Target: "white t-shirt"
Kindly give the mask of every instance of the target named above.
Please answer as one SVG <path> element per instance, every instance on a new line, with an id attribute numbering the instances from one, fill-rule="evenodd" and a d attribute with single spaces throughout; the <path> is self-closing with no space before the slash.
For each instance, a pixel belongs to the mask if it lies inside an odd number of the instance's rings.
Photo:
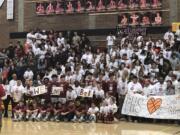
<path id="1" fill-rule="evenodd" d="M 118 94 L 123 95 L 125 95 L 127 93 L 128 87 L 127 81 L 124 82 L 120 79 L 119 79 L 117 87 Z"/>
<path id="2" fill-rule="evenodd" d="M 85 53 L 85 55 L 84 53 L 81 59 L 81 61 L 83 60 L 87 60 L 85 61 L 89 64 L 92 64 L 93 58 L 93 56 L 90 52 L 89 54 Z"/>
<path id="3" fill-rule="evenodd" d="M 30 79 L 28 80 L 33 79 L 34 74 L 31 70 L 29 71 L 25 71 L 24 76 L 25 79 Z"/>
<path id="4" fill-rule="evenodd" d="M 9 88 L 10 86 L 9 90 L 10 88 L 10 92 L 12 92 L 12 88 L 17 85 L 17 81 L 15 80 L 11 80 L 9 83 Z"/>
<path id="5" fill-rule="evenodd" d="M 154 95 L 155 93 L 154 94 L 154 89 L 153 85 L 149 85 L 149 86 L 146 87 L 146 85 L 143 89 L 143 92 L 145 96 Z"/>
<path id="6" fill-rule="evenodd" d="M 96 89 L 94 92 L 95 97 L 98 98 L 104 98 L 104 90 L 100 89 L 101 90 Z"/>
<path id="7" fill-rule="evenodd" d="M 174 41 L 174 34 L 171 32 L 166 32 L 164 36 L 164 39 L 166 40 L 170 39 L 169 38 L 170 35 Z"/>
<path id="8" fill-rule="evenodd" d="M 75 100 L 77 97 L 76 91 L 74 90 L 70 91 L 67 91 L 66 94 L 66 99 L 69 100 Z"/>
<path id="9" fill-rule="evenodd" d="M 166 91 L 166 85 L 164 84 L 160 84 L 159 82 L 155 84 L 154 87 L 154 94 L 157 96 L 164 96 Z"/>
<path id="10" fill-rule="evenodd" d="M 25 89 L 22 85 L 18 86 L 17 85 L 13 87 L 12 86 L 12 90 L 14 102 L 18 102 L 22 99 L 24 92 L 25 94 Z"/>
<path id="11" fill-rule="evenodd" d="M 137 83 L 130 82 L 129 84 L 128 82 L 128 93 L 138 92 L 142 91 L 142 85 L 141 84 L 137 82 Z"/>
<path id="12" fill-rule="evenodd" d="M 106 41 L 107 41 L 107 45 L 110 46 L 114 45 L 114 43 L 116 39 L 116 37 L 114 36 L 107 36 Z"/>
<path id="13" fill-rule="evenodd" d="M 107 106 L 101 106 L 100 109 L 100 113 L 104 114 L 108 114 L 109 112 L 109 107 Z"/>
<path id="14" fill-rule="evenodd" d="M 61 37 L 59 37 L 57 40 L 58 47 L 59 45 L 60 47 L 63 43 L 63 46 L 65 44 L 65 40 L 64 37 L 59 38 Z"/>
<path id="15" fill-rule="evenodd" d="M 88 110 L 88 113 L 93 114 L 97 114 L 95 113 L 99 112 L 99 108 L 98 107 L 92 108 L 91 106 Z"/>
<path id="16" fill-rule="evenodd" d="M 118 108 L 116 104 L 112 104 L 108 106 L 109 108 L 109 112 L 112 112 L 113 114 L 117 112 L 118 110 Z"/>

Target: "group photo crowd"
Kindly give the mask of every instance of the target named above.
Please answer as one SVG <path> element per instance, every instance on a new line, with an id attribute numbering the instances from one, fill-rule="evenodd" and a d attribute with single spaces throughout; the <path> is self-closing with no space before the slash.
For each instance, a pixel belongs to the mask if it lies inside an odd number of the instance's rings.
<path id="1" fill-rule="evenodd" d="M 18 41 L 9 43 L 9 47 L 5 49 L 1 49 L 1 57 L 4 57 L 0 62 L 0 73 L 2 82 L 6 95 L 2 98 L 4 106 L 3 113 L 3 117 L 12 117 L 12 121 L 53 121 L 57 122 L 61 121 L 72 122 L 93 122 L 112 123 L 118 120 L 124 120 L 134 122 L 147 121 L 147 119 L 123 115 L 121 112 L 125 98 L 127 94 L 137 94 L 145 97 L 154 96 L 159 96 L 180 95 L 180 46 L 180 32 L 179 28 L 174 34 L 170 29 L 165 33 L 163 37 L 155 37 L 138 35 L 132 39 L 125 35 L 120 38 L 111 33 L 105 38 L 106 42 L 103 49 L 94 46 L 86 34 L 69 31 L 65 33 L 57 31 L 36 29 L 28 32 L 26 38 L 25 45 Z M 12 113 L 8 112 L 11 104 Z"/>

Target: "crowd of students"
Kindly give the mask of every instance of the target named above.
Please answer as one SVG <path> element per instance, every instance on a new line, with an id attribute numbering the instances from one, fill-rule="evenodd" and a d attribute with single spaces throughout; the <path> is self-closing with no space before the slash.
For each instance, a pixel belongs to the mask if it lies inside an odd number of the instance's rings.
<path id="1" fill-rule="evenodd" d="M 48 31 L 36 29 L 38 30 L 28 32 L 25 46 L 18 42 L 15 44 L 11 43 L 7 49 L 1 51 L 9 57 L 1 65 L 1 74 L 6 94 L 3 98 L 4 106 L 4 117 L 8 117 L 8 106 L 11 101 L 12 107 L 12 117 L 14 121 L 26 121 L 30 120 L 35 121 L 59 121 L 88 122 L 92 121 L 97 122 L 112 123 L 115 117 L 120 119 L 125 117 L 121 113 L 123 102 L 127 93 L 140 94 L 144 96 L 160 96 L 180 94 L 180 85 L 179 87 L 180 73 L 179 71 L 180 67 L 179 59 L 180 59 L 178 38 L 180 37 L 180 31 L 175 34 L 170 31 L 167 32 L 162 39 L 153 39 L 150 37 L 144 37 L 140 35 L 131 40 L 128 36 L 125 36 L 119 40 L 116 40 L 116 37 L 111 34 L 107 37 L 107 49 L 104 50 L 92 47 L 91 42 L 85 34 L 80 35 L 76 32 L 73 33 L 69 32 L 66 33 L 56 32 L 52 30 Z M 37 96 L 32 96 L 32 87 L 45 85 L 47 89 L 47 93 Z M 62 87 L 64 91 L 61 91 L 60 95 L 55 97 L 51 95 L 52 87 Z M 82 88 L 93 92 L 93 97 L 80 97 Z"/>

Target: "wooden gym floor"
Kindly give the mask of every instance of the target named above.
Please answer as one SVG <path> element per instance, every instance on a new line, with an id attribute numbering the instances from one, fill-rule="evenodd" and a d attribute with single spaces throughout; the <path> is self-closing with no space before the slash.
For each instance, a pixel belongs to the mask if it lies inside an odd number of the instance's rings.
<path id="1" fill-rule="evenodd" d="M 180 135 L 180 126 L 179 126 L 172 124 L 149 124 L 135 123 L 121 122 L 117 122 L 113 124 L 109 124 L 91 123 L 67 123 L 59 122 L 61 123 L 49 122 L 12 122 L 11 119 L 3 119 L 3 126 L 0 135 Z"/>

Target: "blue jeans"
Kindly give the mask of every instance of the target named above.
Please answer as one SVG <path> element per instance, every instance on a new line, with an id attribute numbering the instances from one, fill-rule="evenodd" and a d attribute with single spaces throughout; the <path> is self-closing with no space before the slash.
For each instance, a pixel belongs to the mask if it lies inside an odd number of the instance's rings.
<path id="1" fill-rule="evenodd" d="M 108 53 L 110 53 L 111 48 L 112 50 L 112 45 L 107 45 Z"/>

